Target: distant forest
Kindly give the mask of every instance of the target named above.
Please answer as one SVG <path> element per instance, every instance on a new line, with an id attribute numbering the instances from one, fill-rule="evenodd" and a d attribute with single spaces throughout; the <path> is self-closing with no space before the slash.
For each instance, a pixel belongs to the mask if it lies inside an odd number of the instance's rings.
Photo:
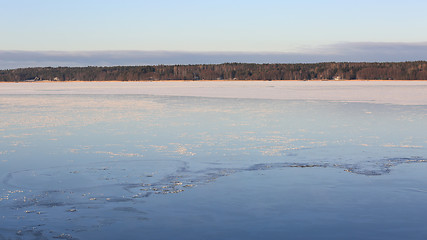
<path id="1" fill-rule="evenodd" d="M 55 67 L 25 68 L 5 70 L 0 70 L 0 81 L 12 82 L 49 80 L 56 81 L 111 81 L 115 80 L 120 81 L 145 81 L 168 80 L 342 80 L 427 80 L 427 61 L 417 61 L 415 62 L 364 63 L 353 63 L 347 62 L 337 63 L 333 62 L 327 63 L 301 64 L 257 64 L 235 63 L 192 65 L 167 65 L 145 66 L 87 67 Z"/>

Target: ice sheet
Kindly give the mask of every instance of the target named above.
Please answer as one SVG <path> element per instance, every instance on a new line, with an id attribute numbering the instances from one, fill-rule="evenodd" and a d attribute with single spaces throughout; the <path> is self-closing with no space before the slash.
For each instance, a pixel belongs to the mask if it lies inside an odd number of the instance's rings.
<path id="1" fill-rule="evenodd" d="M 184 81 L 173 81 L 167 82 L 163 82 L 60 82 L 18 83 L 0 83 L 0 94 L 143 94 L 173 96 L 186 96 L 232 98 L 274 99 L 291 100 L 320 100 L 362 102 L 384 103 L 408 105 L 427 105 L 427 81 Z"/>

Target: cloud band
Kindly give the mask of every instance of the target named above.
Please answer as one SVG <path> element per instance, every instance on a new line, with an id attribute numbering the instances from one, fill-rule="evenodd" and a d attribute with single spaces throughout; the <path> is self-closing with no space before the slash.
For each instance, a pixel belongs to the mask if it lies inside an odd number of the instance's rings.
<path id="1" fill-rule="evenodd" d="M 393 62 L 408 61 L 427 60 L 427 42 L 425 43 L 341 43 L 310 49 L 306 49 L 296 52 L 290 52 L 286 53 L 280 52 L 191 52 L 169 51 L 59 51 L 0 51 L 0 69 L 9 69 L 27 67 L 47 67 L 68 66 L 72 67 L 97 66 L 136 65 L 181 64 L 216 64 L 228 62 L 255 63 L 305 63 L 328 62 Z"/>

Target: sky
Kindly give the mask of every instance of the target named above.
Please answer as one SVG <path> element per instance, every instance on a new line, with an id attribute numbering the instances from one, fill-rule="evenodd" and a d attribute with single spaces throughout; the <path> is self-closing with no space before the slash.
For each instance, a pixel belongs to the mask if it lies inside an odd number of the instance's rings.
<path id="1" fill-rule="evenodd" d="M 80 66 L 91 65 L 216 63 L 237 61 L 242 62 L 308 62 L 331 61 L 400 61 L 427 60 L 427 32 L 425 28 L 427 21 L 427 1 L 421 0 L 292 0 L 218 0 L 214 1 L 188 0 L 149 0 L 101 0 L 0 0 L 0 20 L 2 24 L 0 40 L 0 69 L 31 66 L 58 65 Z"/>

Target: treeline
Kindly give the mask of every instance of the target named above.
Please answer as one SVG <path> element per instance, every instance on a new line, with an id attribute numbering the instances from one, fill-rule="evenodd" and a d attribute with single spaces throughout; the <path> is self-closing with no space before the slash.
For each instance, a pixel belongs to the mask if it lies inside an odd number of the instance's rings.
<path id="1" fill-rule="evenodd" d="M 417 61 L 415 62 L 373 63 L 337 63 L 333 62 L 329 63 L 301 64 L 256 64 L 234 63 L 198 65 L 167 65 L 145 66 L 87 67 L 59 67 L 27 68 L 4 70 L 0 70 L 0 81 L 36 81 L 41 80 L 64 81 L 74 81 L 78 80 L 85 81 L 134 81 L 177 80 L 330 80 L 337 79 L 354 80 L 358 79 L 369 80 L 427 80 L 427 61 Z"/>

